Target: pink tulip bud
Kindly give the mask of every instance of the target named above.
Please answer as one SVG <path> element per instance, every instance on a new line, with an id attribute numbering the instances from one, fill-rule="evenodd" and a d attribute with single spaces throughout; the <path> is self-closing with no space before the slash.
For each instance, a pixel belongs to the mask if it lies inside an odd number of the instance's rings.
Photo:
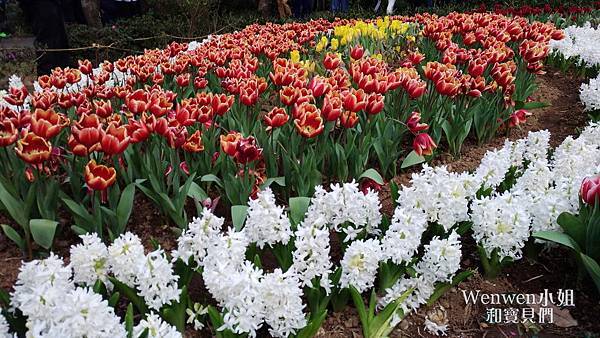
<path id="1" fill-rule="evenodd" d="M 580 195 L 582 199 L 586 204 L 590 205 L 594 205 L 597 200 L 600 200 L 600 175 L 593 177 L 587 177 L 583 180 L 580 191 Z"/>

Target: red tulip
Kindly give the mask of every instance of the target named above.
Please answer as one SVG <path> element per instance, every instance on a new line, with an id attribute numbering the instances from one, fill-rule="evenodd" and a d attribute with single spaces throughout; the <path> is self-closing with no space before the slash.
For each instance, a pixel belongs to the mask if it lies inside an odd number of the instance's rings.
<path id="1" fill-rule="evenodd" d="M 149 100 L 148 93 L 141 89 L 139 89 L 127 95 L 125 99 L 125 103 L 127 107 L 132 113 L 136 114 L 140 114 L 144 112 L 148 109 L 149 104 Z"/>
<path id="2" fill-rule="evenodd" d="M 382 185 L 369 178 L 364 178 L 360 183 L 359 188 L 365 195 L 370 191 L 368 190 L 374 191 L 376 192 L 381 190 L 382 186 Z"/>
<path id="3" fill-rule="evenodd" d="M 326 79 L 320 76 L 314 76 L 310 81 L 308 85 L 308 87 L 311 91 L 313 96 L 316 98 L 328 93 L 331 88 L 331 86 L 326 80 Z"/>
<path id="4" fill-rule="evenodd" d="M 51 108 L 47 110 L 37 109 L 31 116 L 31 131 L 42 138 L 49 139 L 55 136 L 65 127 L 69 124 L 69 119 L 60 113 L 57 113 Z"/>
<path id="5" fill-rule="evenodd" d="M 21 88 L 10 87 L 8 91 L 8 95 L 7 95 L 3 97 L 4 101 L 10 105 L 16 106 L 20 106 L 23 105 L 26 98 L 28 94 L 28 92 L 25 86 L 19 87 Z"/>
<path id="6" fill-rule="evenodd" d="M 425 57 L 422 53 L 416 52 L 410 52 L 407 57 L 413 66 L 415 66 L 421 63 L 425 58 Z"/>
<path id="7" fill-rule="evenodd" d="M 185 174 L 189 176 L 190 175 L 190 171 L 186 161 L 182 161 L 179 165 L 179 167 Z"/>
<path id="8" fill-rule="evenodd" d="M 420 113 L 416 111 L 413 111 L 406 122 L 407 126 L 412 133 L 415 134 L 419 133 L 419 132 L 427 130 L 429 127 L 428 125 L 424 123 L 420 123 L 421 117 Z"/>
<path id="9" fill-rule="evenodd" d="M 296 101 L 299 95 L 299 90 L 295 88 L 290 86 L 287 86 L 282 88 L 279 92 L 280 98 L 280 102 L 285 105 L 289 106 L 293 105 Z"/>
<path id="10" fill-rule="evenodd" d="M 151 132 L 147 124 L 146 123 L 144 118 L 142 118 L 142 121 L 130 119 L 128 124 L 125 125 L 128 134 L 130 138 L 130 143 L 139 143 L 145 141 L 149 136 Z"/>
<path id="11" fill-rule="evenodd" d="M 580 197 L 585 203 L 589 205 L 593 205 L 599 201 L 600 201 L 600 175 L 592 177 L 586 177 L 583 181 L 580 190 Z"/>
<path id="12" fill-rule="evenodd" d="M 348 128 L 353 128 L 358 123 L 359 119 L 358 114 L 357 116 L 356 112 L 350 111 L 349 111 L 342 113 L 340 116 L 340 123 L 343 127 Z"/>
<path id="13" fill-rule="evenodd" d="M 102 191 L 113 185 L 116 180 L 116 171 L 114 168 L 103 165 L 98 165 L 95 160 L 91 160 L 85 167 L 84 177 L 87 185 L 91 190 Z"/>
<path id="14" fill-rule="evenodd" d="M 10 120 L 6 119 L 0 123 L 0 147 L 5 147 L 12 144 L 17 141 L 18 137 L 18 131 L 14 125 Z"/>
<path id="15" fill-rule="evenodd" d="M 100 149 L 100 141 L 102 137 L 102 128 L 98 116 L 94 114 L 90 115 L 85 114 L 81 116 L 80 120 L 75 122 L 71 128 L 71 133 L 68 142 L 69 147 L 74 154 L 78 156 L 86 156 L 90 153 Z"/>
<path id="16" fill-rule="evenodd" d="M 339 66 L 341 62 L 341 61 L 337 54 L 329 52 L 325 56 L 323 63 L 325 68 L 329 70 L 333 70 Z"/>
<path id="17" fill-rule="evenodd" d="M 338 92 L 331 92 L 325 96 L 321 110 L 321 114 L 323 118 L 327 121 L 336 121 L 342 113 L 342 106 L 343 104 Z"/>
<path id="18" fill-rule="evenodd" d="M 86 60 L 78 60 L 79 70 L 82 73 L 86 75 L 88 75 L 92 73 L 93 68 L 92 64 L 89 60 L 85 59 Z"/>
<path id="19" fill-rule="evenodd" d="M 46 139 L 42 138 L 31 132 L 29 132 L 22 138 L 18 141 L 16 146 L 15 151 L 20 158 L 24 161 L 28 163 L 33 165 L 40 164 L 50 158 L 52 147 L 50 143 Z"/>
<path id="20" fill-rule="evenodd" d="M 267 126 L 266 130 L 269 131 L 274 128 L 277 128 L 283 126 L 289 120 L 289 116 L 283 108 L 278 107 L 274 107 L 271 111 L 264 116 L 264 121 Z"/>
<path id="21" fill-rule="evenodd" d="M 523 109 L 520 109 L 511 114 L 510 118 L 509 119 L 509 127 L 513 127 L 517 126 L 526 122 L 528 116 L 531 116 L 531 113 Z"/>
<path id="22" fill-rule="evenodd" d="M 53 92 L 49 91 L 44 91 L 40 92 L 36 92 L 31 95 L 32 102 L 32 106 L 37 109 L 37 108 L 46 110 L 52 107 L 56 103 L 57 99 L 57 94 Z"/>
<path id="23" fill-rule="evenodd" d="M 186 87 L 189 85 L 190 81 L 190 73 L 183 73 L 185 74 L 181 74 L 177 75 L 176 80 L 177 85 L 180 87 Z"/>
<path id="24" fill-rule="evenodd" d="M 383 95 L 374 93 L 369 95 L 365 111 L 369 114 L 371 115 L 375 115 L 379 113 L 383 110 L 384 106 L 384 101 L 385 97 Z"/>
<path id="25" fill-rule="evenodd" d="M 128 135 L 127 130 L 124 126 L 118 126 L 116 122 L 112 122 L 105 131 L 102 132 L 101 142 L 101 148 L 104 153 L 108 155 L 115 155 L 120 154 L 126 149 L 129 144 L 130 139 Z"/>
<path id="26" fill-rule="evenodd" d="M 318 109 L 313 111 L 308 111 L 298 118 L 294 120 L 294 123 L 298 132 L 303 136 L 309 138 L 314 137 L 318 135 L 323 131 L 324 127 L 323 120 Z M 306 104 L 312 106 L 311 104 Z"/>
<path id="27" fill-rule="evenodd" d="M 220 138 L 220 142 L 222 150 L 228 155 L 234 157 L 237 151 L 237 145 L 239 141 L 241 138 L 241 134 L 238 132 L 232 132 L 234 131 L 230 132 L 226 135 L 221 135 Z"/>
<path id="28" fill-rule="evenodd" d="M 112 107 L 111 102 L 110 100 L 95 100 L 93 101 L 95 108 L 95 113 L 102 118 L 106 118 L 112 115 L 113 111 Z"/>
<path id="29" fill-rule="evenodd" d="M 470 61 L 468 67 L 468 73 L 472 76 L 476 78 L 477 77 L 482 76 L 487 66 L 487 62 L 480 58 L 478 58 Z"/>
<path id="30" fill-rule="evenodd" d="M 198 76 L 194 78 L 194 88 L 197 89 L 201 89 L 206 88 L 208 84 L 208 80 L 206 78 L 199 76 Z"/>
<path id="31" fill-rule="evenodd" d="M 204 150 L 204 146 L 202 142 L 201 134 L 200 130 L 196 130 L 186 141 L 183 145 L 182 148 L 187 152 L 193 153 L 197 153 L 202 151 Z"/>
<path id="32" fill-rule="evenodd" d="M 171 148 L 175 149 L 183 146 L 186 142 L 188 133 L 186 127 L 182 126 L 170 126 L 167 130 L 163 135 L 167 140 L 167 142 Z"/>
<path id="33" fill-rule="evenodd" d="M 358 90 L 352 89 L 348 91 L 344 94 L 343 105 L 345 109 L 353 112 L 357 112 L 366 108 L 367 98 L 365 92 L 361 89 Z"/>
<path id="34" fill-rule="evenodd" d="M 409 80 L 406 85 L 405 89 L 409 95 L 410 98 L 413 99 L 419 98 L 421 96 L 425 93 L 427 86 L 427 85 L 424 81 L 416 80 Z"/>
<path id="35" fill-rule="evenodd" d="M 359 44 L 358 44 L 353 47 L 352 47 L 350 51 L 350 55 L 352 59 L 357 60 L 362 58 L 364 54 L 364 48 Z"/>
<path id="36" fill-rule="evenodd" d="M 218 115 L 221 116 L 223 115 L 230 109 L 234 102 L 234 98 L 232 95 L 218 94 L 214 94 L 212 97 L 211 101 L 211 105 L 213 113 Z"/>
<path id="37" fill-rule="evenodd" d="M 249 163 L 259 159 L 262 154 L 262 149 L 257 147 L 256 141 L 254 137 L 251 136 L 246 138 L 240 138 L 237 144 L 235 156 L 236 161 L 243 164 Z"/>
<path id="38" fill-rule="evenodd" d="M 425 133 L 421 133 L 416 136 L 413 142 L 413 148 L 416 153 L 421 156 L 428 156 L 433 154 L 433 150 L 437 148 L 437 146 L 433 140 L 429 135 Z"/>

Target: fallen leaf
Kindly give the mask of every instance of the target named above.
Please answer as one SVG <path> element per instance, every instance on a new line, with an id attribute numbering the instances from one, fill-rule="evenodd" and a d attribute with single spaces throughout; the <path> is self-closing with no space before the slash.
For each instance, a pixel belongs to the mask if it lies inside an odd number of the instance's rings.
<path id="1" fill-rule="evenodd" d="M 576 326 L 578 326 L 578 322 L 573 318 L 568 309 L 561 309 L 555 305 L 550 302 L 545 308 L 552 308 L 553 316 L 553 324 L 559 327 L 566 328 Z M 539 310 L 542 306 L 539 304 L 528 304 L 529 307 L 533 309 L 539 315 Z"/>

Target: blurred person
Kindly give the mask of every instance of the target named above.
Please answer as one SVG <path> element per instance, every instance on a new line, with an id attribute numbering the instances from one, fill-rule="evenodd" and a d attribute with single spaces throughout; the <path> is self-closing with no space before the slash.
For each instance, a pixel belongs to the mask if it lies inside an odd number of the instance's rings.
<path id="1" fill-rule="evenodd" d="M 132 17 L 140 12 L 140 5 L 139 1 L 135 0 L 100 0 L 100 6 L 102 14 L 102 21 L 104 24 L 113 22 L 119 19 Z"/>
<path id="2" fill-rule="evenodd" d="M 58 67 L 65 67 L 70 65 L 70 61 L 69 54 L 65 51 L 45 51 L 40 49 L 68 49 L 68 38 L 66 33 L 61 0 L 19 0 L 19 4 L 22 9 L 26 19 L 30 23 L 35 39 L 34 44 L 36 49 L 37 61 L 37 73 L 40 75 L 50 73 L 53 68 Z"/>
<path id="3" fill-rule="evenodd" d="M 349 2 L 349 0 L 332 0 L 331 3 L 331 10 L 333 13 L 340 12 L 344 12 L 344 13 L 348 12 Z"/>
<path id="4" fill-rule="evenodd" d="M 310 13 L 312 9 L 312 1 L 310 0 L 293 0 L 293 13 L 296 18 L 306 18 Z"/>

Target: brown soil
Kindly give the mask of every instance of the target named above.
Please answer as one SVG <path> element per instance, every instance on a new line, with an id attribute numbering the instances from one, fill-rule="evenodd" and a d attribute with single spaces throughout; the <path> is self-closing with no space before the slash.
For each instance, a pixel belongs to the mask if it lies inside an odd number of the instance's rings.
<path id="1" fill-rule="evenodd" d="M 550 255 L 542 255 L 539 263 L 531 263 L 523 259 L 506 270 L 506 275 L 492 281 L 486 281 L 478 273 L 443 296 L 432 308 L 437 308 L 441 306 L 446 310 L 450 330 L 449 337 L 506 337 L 518 335 L 524 329 L 515 327 L 489 327 L 484 322 L 485 309 L 480 306 L 465 306 L 461 290 L 480 290 L 491 293 L 512 292 L 526 292 L 539 293 L 545 288 L 556 291 L 560 288 L 576 288 L 574 268 L 566 262 L 567 253 L 557 250 Z M 508 138 L 515 139 L 525 137 L 529 131 L 547 129 L 552 133 L 551 144 L 556 147 L 566 136 L 577 134 L 578 129 L 585 125 L 586 117 L 579 102 L 577 90 L 582 80 L 553 71 L 538 78 L 539 89 L 533 96 L 534 100 L 550 103 L 548 107 L 536 110 L 521 129 L 512 130 Z M 176 234 L 150 201 L 138 194 L 128 229 L 139 236 L 149 251 L 154 240 L 167 252 L 176 247 Z M 594 320 L 600 310 L 598 295 L 592 295 L 592 285 L 576 290 L 576 308 L 572 308 L 572 315 L 579 323 L 578 327 L 565 329 L 550 325 L 542 327 L 539 337 L 568 337 L 583 336 L 583 331 L 600 332 L 600 323 Z M 458 161 L 445 152 L 430 165 L 447 165 L 451 171 L 469 171 L 475 169 L 487 150 L 503 146 L 506 136 L 498 136 L 489 143 L 481 146 L 468 139 L 463 147 L 462 156 Z M 317 337 L 362 337 L 361 326 L 354 308 L 348 305 L 342 312 L 330 313 L 318 333 Z M 16 246 L 4 236 L 0 234 L 0 287 L 9 291 L 15 282 L 23 256 Z M 423 308 L 404 320 L 393 333 L 392 337 L 431 337 L 424 330 L 423 324 L 427 308 Z M 76 236 L 68 235 L 57 241 L 55 251 L 62 256 L 68 256 L 68 246 L 78 242 Z M 393 211 L 393 202 L 390 197 L 389 186 L 385 185 L 380 193 L 384 213 L 390 215 Z M 478 269 L 478 257 L 472 246 L 466 252 L 463 263 L 464 268 Z M 194 280 L 189 287 L 195 301 L 204 300 L 206 293 L 201 281 Z M 411 173 L 418 170 L 413 169 L 394 178 L 397 184 L 409 184 Z M 0 223 L 12 224 L 9 218 L 0 213 Z M 189 329 L 185 336 L 200 337 L 208 332 L 192 334 Z"/>

